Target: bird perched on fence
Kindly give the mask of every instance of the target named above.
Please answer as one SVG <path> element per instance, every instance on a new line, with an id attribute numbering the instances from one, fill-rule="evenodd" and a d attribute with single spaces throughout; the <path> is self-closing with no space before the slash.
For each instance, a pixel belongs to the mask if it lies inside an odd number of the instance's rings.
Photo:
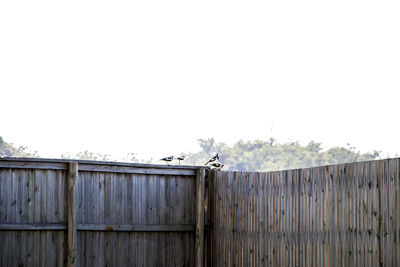
<path id="1" fill-rule="evenodd" d="M 169 165 L 168 162 L 172 162 L 170 161 L 174 160 L 174 156 L 168 156 L 170 157 L 166 157 L 159 160 L 164 161 L 165 161 L 167 165 Z"/>
<path id="2" fill-rule="evenodd" d="M 179 162 L 179 165 L 181 160 L 182 162 L 185 158 L 185 157 L 183 154 L 182 156 L 180 156 L 176 158 Z"/>
<path id="3" fill-rule="evenodd" d="M 224 167 L 224 164 L 222 164 L 219 162 L 214 162 L 210 164 L 213 168 L 214 169 L 220 170 L 221 169 Z"/>
<path id="4" fill-rule="evenodd" d="M 208 161 L 205 165 L 208 165 L 206 164 L 214 162 L 218 160 L 219 160 L 219 156 L 217 152 L 217 154 L 209 160 Z"/>

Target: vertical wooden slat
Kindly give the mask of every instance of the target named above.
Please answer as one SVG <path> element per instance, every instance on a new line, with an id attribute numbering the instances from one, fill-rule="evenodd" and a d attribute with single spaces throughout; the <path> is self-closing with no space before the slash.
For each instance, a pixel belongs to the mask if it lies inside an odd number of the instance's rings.
<path id="1" fill-rule="evenodd" d="M 220 239 L 219 236 L 219 228 L 218 221 L 220 217 L 219 214 L 219 208 L 218 208 L 220 196 L 220 192 L 218 189 L 218 183 L 217 176 L 215 171 L 210 171 L 210 175 L 212 176 L 213 182 L 213 187 L 212 191 L 214 195 L 213 200 L 213 218 L 212 222 L 213 232 L 212 240 L 213 246 L 212 244 L 213 249 L 212 254 L 213 252 L 212 263 L 215 267 L 218 263 L 218 253 L 219 245 L 218 243 Z"/>
<path id="2" fill-rule="evenodd" d="M 117 218 L 118 210 L 117 185 L 118 187 L 117 182 L 118 176 L 117 178 L 118 173 L 111 173 L 110 182 L 110 187 L 111 185 L 110 192 L 110 208 L 109 212 L 110 222 L 112 224 L 116 224 L 118 223 Z M 110 246 L 109 247 L 109 264 L 112 266 L 116 266 L 118 257 L 116 244 L 117 234 L 116 232 L 110 232 L 107 234 Z"/>
<path id="3" fill-rule="evenodd" d="M 21 204 L 19 212 L 21 216 L 20 221 L 24 223 L 28 223 L 28 185 L 29 187 L 28 178 L 28 170 L 24 170 L 20 172 L 21 174 L 21 181 L 19 191 L 20 189 L 20 194 L 18 198 Z M 27 261 L 27 242 L 28 244 L 27 236 L 28 232 L 23 230 L 20 234 L 20 259 L 18 263 L 18 265 L 25 265 Z"/>
<path id="4" fill-rule="evenodd" d="M 225 234 L 229 237 L 227 250 L 225 254 L 225 264 L 234 265 L 238 260 L 239 247 L 240 243 L 235 241 L 238 240 L 238 223 L 237 219 L 239 215 L 238 214 L 238 206 L 239 204 L 237 198 L 238 198 L 237 187 L 237 176 L 235 172 L 224 172 L 227 174 L 224 178 L 224 182 L 226 183 L 226 191 L 224 191 L 226 202 L 227 221 L 224 222 Z"/>
<path id="5" fill-rule="evenodd" d="M 314 218 L 313 222 L 314 250 L 314 261 L 313 265 L 316 266 L 321 266 L 320 259 L 320 250 L 321 246 L 320 237 L 320 206 L 321 208 L 320 191 L 321 191 L 319 187 L 320 183 L 320 168 L 314 168 L 313 171 L 313 200 L 314 212 L 313 216 Z"/>
<path id="6" fill-rule="evenodd" d="M 92 214 L 91 223 L 98 223 L 99 219 L 99 195 L 100 195 L 99 191 L 102 190 L 100 182 L 100 175 L 99 173 L 95 173 L 91 175 L 91 188 L 93 193 L 92 202 Z M 100 242 L 99 237 L 100 233 L 95 231 L 92 235 L 93 241 L 92 239 L 91 256 L 91 264 L 99 266 L 99 259 L 102 253 L 98 253 L 99 249 L 98 246 Z"/>
<path id="7" fill-rule="evenodd" d="M 290 237 L 292 241 L 291 248 L 290 254 L 291 252 L 291 260 L 290 265 L 293 266 L 298 266 L 298 254 L 297 250 L 298 246 L 297 223 L 297 216 L 298 212 L 297 207 L 298 202 L 297 175 L 297 170 L 291 170 L 290 173 L 291 192 L 291 196 L 289 202 L 290 210 L 291 208 L 290 215 L 289 227 Z"/>
<path id="8" fill-rule="evenodd" d="M 8 197 L 7 179 L 6 170 L 2 169 L 0 169 L 0 208 L 2 212 L 0 212 L 0 222 L 6 222 Z M 4 231 L 0 233 L 0 265 L 2 266 L 6 266 L 7 264 L 7 260 L 8 238 L 8 233 Z"/>
<path id="9" fill-rule="evenodd" d="M 192 195 L 191 194 L 191 189 L 192 179 L 183 179 L 184 183 L 184 194 L 183 194 L 185 206 L 184 207 L 184 224 L 193 224 L 194 222 L 193 218 L 191 215 L 192 206 L 193 202 L 191 200 Z M 204 243 L 206 258 L 205 256 L 204 266 L 210 266 L 208 259 L 210 258 L 210 240 L 211 234 L 209 225 L 211 225 L 210 218 L 209 190 L 210 182 L 207 172 L 206 171 L 206 176 L 208 180 L 208 187 L 204 189 L 207 196 L 207 211 L 205 219 L 205 224 L 207 227 L 207 231 L 205 234 L 205 243 Z M 191 251 L 193 250 L 193 246 L 188 246 L 185 244 L 189 244 L 192 240 L 192 233 L 187 233 L 184 240 L 183 245 L 185 249 L 184 253 L 185 263 L 187 266 L 193 265 L 193 257 L 191 257 Z M 162 250 L 159 251 L 162 252 Z"/>
<path id="10" fill-rule="evenodd" d="M 290 170 L 288 173 L 289 177 L 290 189 L 290 196 L 288 200 L 288 206 L 290 210 L 289 215 L 288 224 L 288 228 L 289 240 L 291 240 L 290 249 L 289 251 L 290 255 L 290 259 L 289 263 L 292 267 L 296 265 L 296 254 L 295 247 L 296 249 L 297 240 L 295 234 L 295 213 L 297 212 L 295 204 L 296 197 L 295 172 L 294 170 Z"/>
<path id="11" fill-rule="evenodd" d="M 270 251 L 272 266 L 277 266 L 278 263 L 277 258 L 277 244 L 278 242 L 276 230 L 277 224 L 277 214 L 276 216 L 277 208 L 277 196 L 278 194 L 276 184 L 276 172 L 272 172 L 270 177 L 271 187 L 271 196 L 270 203 L 271 201 L 270 219 L 271 217 L 270 224 L 270 228 L 272 239 L 271 237 L 270 247 Z"/>
<path id="12" fill-rule="evenodd" d="M 208 176 L 208 194 L 207 215 L 207 222 L 208 226 L 207 243 L 208 241 L 207 248 L 207 262 L 206 266 L 211 267 L 213 264 L 215 245 L 213 241 L 214 233 L 215 235 L 214 230 L 212 226 L 213 226 L 215 214 L 214 205 L 215 199 L 214 182 L 215 176 L 214 178 L 214 173 L 209 171 L 207 174 Z M 188 189 L 188 193 L 190 197 L 190 192 Z"/>
<path id="13" fill-rule="evenodd" d="M 166 177 L 160 177 L 159 180 L 159 196 L 158 194 L 159 202 L 159 208 L 158 212 L 159 216 L 159 222 L 160 224 L 164 224 L 166 223 L 165 219 L 166 211 Z M 166 264 L 166 253 L 165 249 L 160 250 L 159 263 L 158 265 L 162 266 Z M 166 234 L 162 234 L 161 236 L 160 234 L 160 244 L 164 244 L 166 241 Z"/>
<path id="14" fill-rule="evenodd" d="M 235 188 L 235 196 L 234 194 L 235 208 L 234 220 L 235 234 L 234 242 L 235 248 L 235 263 L 238 267 L 241 263 L 242 255 L 242 242 L 241 238 L 242 230 L 241 224 L 242 226 L 242 206 L 243 204 L 241 200 L 241 195 L 242 197 L 241 191 L 242 189 L 240 185 L 243 184 L 242 177 L 239 172 L 235 172 L 234 174 Z"/>
<path id="15" fill-rule="evenodd" d="M 254 200 L 254 228 L 254 232 L 253 236 L 254 240 L 254 250 L 255 262 L 254 267 L 259 267 L 260 265 L 260 244 L 261 246 L 259 232 L 260 232 L 259 228 L 260 222 L 260 211 L 259 194 L 261 189 L 260 184 L 260 173 L 256 172 L 255 174 L 254 193 L 255 191 Z"/>
<path id="16" fill-rule="evenodd" d="M 227 259 L 229 239 L 228 240 L 227 224 L 228 210 L 227 206 L 228 198 L 228 189 L 227 178 L 228 172 L 222 172 L 220 178 L 221 179 L 220 188 L 222 192 L 221 209 L 222 212 L 221 217 L 221 223 L 220 225 L 221 233 L 223 236 L 221 251 L 221 264 L 226 265 L 228 264 Z"/>
<path id="17" fill-rule="evenodd" d="M 322 266 L 329 266 L 328 263 L 329 255 L 328 244 L 329 236 L 328 232 L 329 212 L 329 202 L 328 181 L 328 168 L 326 167 L 322 167 L 322 188 L 321 190 L 322 194 L 322 198 L 324 202 L 322 206 L 322 231 L 323 235 L 322 244 Z"/>
<path id="18" fill-rule="evenodd" d="M 395 215 L 394 216 L 394 226 L 393 230 L 394 234 L 394 250 L 396 251 L 400 251 L 400 179 L 399 175 L 400 171 L 400 159 L 395 159 L 394 178 L 395 191 L 394 196 L 395 199 L 394 202 L 395 203 L 394 208 Z M 399 266 L 400 264 L 400 253 L 397 253 L 393 256 L 395 256 L 395 266 Z"/>
<path id="19" fill-rule="evenodd" d="M 165 220 L 167 224 L 170 223 L 172 224 L 172 220 L 173 220 L 172 216 L 173 204 L 173 190 L 174 186 L 173 179 L 172 177 L 169 179 L 167 179 L 166 184 L 166 203 Z M 173 245 L 173 241 L 170 233 L 167 237 L 166 240 L 166 245 L 168 248 L 166 252 L 166 265 L 172 265 L 173 258 L 171 246 Z"/>
<path id="20" fill-rule="evenodd" d="M 395 224 L 394 222 L 395 228 L 392 230 L 394 231 L 394 235 L 396 239 L 395 245 L 394 247 L 396 251 L 400 251 L 400 159 L 395 159 L 395 177 L 394 175 L 395 183 Z M 400 253 L 396 253 L 396 257 L 395 261 L 396 263 L 395 267 L 400 265 Z"/>
<path id="21" fill-rule="evenodd" d="M 364 207 L 366 213 L 365 215 L 365 219 L 367 222 L 365 231 L 365 235 L 368 240 L 367 244 L 367 248 L 365 250 L 365 264 L 368 266 L 377 266 L 378 264 L 379 257 L 377 254 L 378 250 L 375 248 L 379 247 L 377 243 L 377 224 L 378 226 L 377 216 L 375 216 L 377 209 L 375 206 L 378 197 L 376 193 L 377 185 L 378 184 L 377 177 L 377 165 L 373 163 L 366 163 L 366 176 L 363 193 L 367 195 L 366 207 Z"/>
<path id="22" fill-rule="evenodd" d="M 76 184 L 78 181 L 78 163 L 72 162 L 69 164 L 68 181 L 68 238 L 67 240 L 68 244 L 67 261 L 67 266 L 70 267 L 76 266 L 77 239 L 76 220 Z"/>
<path id="23" fill-rule="evenodd" d="M 224 228 L 225 228 L 224 232 L 227 237 L 227 245 L 225 253 L 225 264 L 232 265 L 236 261 L 235 248 L 235 244 L 234 240 L 235 236 L 235 226 L 234 219 L 235 199 L 234 192 L 235 186 L 235 182 L 233 178 L 234 176 L 234 172 L 225 172 L 223 175 L 225 184 L 226 186 L 225 197 L 226 209 L 225 207 L 226 215 L 226 220 L 224 223 Z"/>
<path id="24" fill-rule="evenodd" d="M 245 211 L 244 206 L 244 200 L 243 202 L 244 196 L 244 187 L 243 189 L 244 183 L 244 176 L 242 172 L 237 172 L 236 175 L 236 179 L 238 184 L 237 187 L 238 189 L 236 199 L 237 197 L 238 205 L 237 226 L 238 234 L 237 232 L 238 251 L 238 255 L 237 259 L 238 261 L 237 265 L 239 266 L 243 266 L 243 236 L 244 230 L 243 232 L 244 217 L 243 215 Z"/>
<path id="25" fill-rule="evenodd" d="M 130 224 L 134 224 L 135 217 L 136 213 L 135 211 L 136 205 L 135 196 L 136 198 L 135 189 L 135 177 L 132 173 L 131 175 L 130 173 L 127 186 L 128 194 L 128 200 L 127 198 L 128 204 L 128 220 Z M 129 253 L 129 256 L 128 260 L 127 265 L 130 266 L 136 265 L 136 253 L 137 249 L 133 242 L 135 242 L 134 233 L 130 233 L 127 235 L 128 241 L 128 245 L 127 245 Z"/>
<path id="26" fill-rule="evenodd" d="M 228 248 L 229 242 L 227 229 L 228 211 L 228 204 L 227 206 L 228 200 L 228 190 L 227 177 L 228 173 L 224 171 L 221 175 L 221 188 L 223 191 L 223 196 L 221 204 L 222 208 L 222 214 L 223 212 L 221 223 L 221 232 L 224 236 L 223 245 L 221 253 L 222 257 L 222 264 L 226 265 L 228 264 L 227 259 L 228 261 Z"/>
<path id="27" fill-rule="evenodd" d="M 249 250 L 248 248 L 250 266 L 254 266 L 255 255 L 254 242 L 254 218 L 255 214 L 254 205 L 254 184 L 256 173 L 252 172 L 249 177 L 249 207 L 248 228 L 248 242 Z"/>
<path id="28" fill-rule="evenodd" d="M 83 185 L 82 189 L 82 193 L 84 197 L 84 201 L 83 206 L 85 216 L 81 219 L 83 223 L 92 223 L 92 219 L 91 216 L 92 212 L 91 201 L 94 193 L 91 189 L 91 174 L 87 172 L 80 173 L 80 184 Z M 81 260 L 78 262 L 85 266 L 89 266 L 91 263 L 90 257 L 91 253 L 91 248 L 92 248 L 91 244 L 93 241 L 91 240 L 92 234 L 91 232 L 78 232 L 78 248 L 81 253 Z"/>
<path id="29" fill-rule="evenodd" d="M 246 173 L 245 188 L 244 195 L 245 193 L 245 199 L 246 217 L 244 218 L 245 226 L 244 230 L 245 240 L 244 244 L 245 252 L 244 256 L 245 258 L 245 262 L 246 266 L 250 266 L 252 257 L 251 252 L 250 246 L 251 246 L 251 215 L 251 185 L 252 173 Z"/>
<path id="30" fill-rule="evenodd" d="M 205 179 L 205 170 L 206 169 L 202 168 L 197 171 L 196 182 L 196 223 L 195 246 L 195 266 L 199 267 L 203 267 L 203 261 L 204 239 L 204 201 Z"/>
<path id="31" fill-rule="evenodd" d="M 146 224 L 151 224 L 153 223 L 152 202 L 152 182 L 153 178 L 152 175 L 150 175 L 146 177 L 145 182 L 145 186 L 144 190 L 145 194 L 145 218 Z M 152 245 L 152 233 L 149 233 L 146 237 L 146 247 L 147 247 L 145 252 L 144 255 L 147 260 L 146 265 L 150 266 L 154 266 L 153 257 L 151 257 L 151 254 L 154 253 Z M 179 209 L 178 204 L 175 209 Z M 177 255 L 174 256 L 178 259 Z M 177 249 L 180 250 L 180 248 Z"/>
<path id="32" fill-rule="evenodd" d="M 349 201 L 349 223 L 347 231 L 348 231 L 349 235 L 350 248 L 348 252 L 349 254 L 350 259 L 349 264 L 354 266 L 356 265 L 355 260 L 355 249 L 356 251 L 355 242 L 356 238 L 354 234 L 355 224 L 355 208 L 354 179 L 354 175 L 353 177 L 355 163 L 349 164 L 349 166 L 348 171 L 346 177 L 348 183 Z"/>
<path id="33" fill-rule="evenodd" d="M 223 254 L 222 252 L 223 257 L 223 261 L 224 265 L 228 265 L 229 261 L 229 251 L 230 239 L 228 227 L 229 215 L 229 208 L 228 210 L 229 204 L 229 189 L 228 180 L 229 172 L 224 172 L 221 174 L 222 182 L 222 186 L 224 189 L 224 195 L 222 205 L 223 203 L 223 214 L 224 212 L 221 228 L 223 231 L 221 232 L 225 235 L 224 241 Z"/>
<path id="34" fill-rule="evenodd" d="M 359 249 L 360 247 L 359 240 L 359 191 L 358 186 L 359 188 L 359 183 L 358 179 L 359 175 L 359 164 L 354 164 L 353 168 L 353 172 L 352 177 L 353 175 L 354 191 L 354 226 L 353 233 L 355 241 L 354 242 L 355 245 L 353 254 L 354 254 L 355 259 L 354 260 L 356 266 L 359 265 Z"/>
<path id="35" fill-rule="evenodd" d="M 178 223 L 179 205 L 179 201 L 178 190 L 177 186 L 179 182 L 179 177 L 175 177 L 171 178 L 171 198 L 172 202 L 171 209 L 171 219 L 173 224 Z M 174 249 L 171 251 L 172 259 L 172 264 L 175 265 L 180 265 L 181 263 L 180 264 L 179 252 Z M 176 235 L 172 234 L 172 239 L 171 237 L 172 243 L 174 248 L 179 248 L 179 237 Z M 197 213 L 197 206 L 196 208 L 196 215 Z"/>
<path id="36" fill-rule="evenodd" d="M 47 216 L 46 221 L 48 223 L 55 223 L 54 216 L 54 210 L 56 206 L 54 192 L 55 194 L 55 188 L 54 184 L 55 180 L 55 170 L 47 170 L 46 173 L 46 189 L 47 193 L 46 212 Z M 46 231 L 46 266 L 52 266 L 56 265 L 56 252 L 53 250 L 56 248 L 55 243 L 55 231 Z"/>
<path id="37" fill-rule="evenodd" d="M 258 200 L 260 204 L 259 211 L 260 211 L 259 216 L 259 232 L 260 252 L 260 266 L 265 266 L 265 247 L 266 243 L 265 236 L 265 211 L 266 209 L 264 195 L 265 197 L 265 191 L 264 193 L 265 187 L 265 173 L 260 173 L 260 189 L 259 200 Z"/>
<path id="38" fill-rule="evenodd" d="M 259 230 L 260 224 L 260 217 L 261 219 L 260 212 L 260 206 L 259 195 L 261 190 L 260 179 L 260 173 L 256 173 L 255 188 L 255 195 L 254 199 L 255 207 L 255 219 L 254 223 L 255 227 L 254 239 L 255 249 L 255 265 L 256 267 L 260 266 L 260 260 L 261 262 L 260 253 L 261 244 L 260 233 L 260 228 Z"/>
<path id="39" fill-rule="evenodd" d="M 368 174 L 367 169 L 368 167 L 369 166 L 362 162 L 359 171 L 359 178 L 358 180 L 360 193 L 359 198 L 359 214 L 360 218 L 359 227 L 359 235 L 360 233 L 359 240 L 360 245 L 359 250 L 359 252 L 360 266 L 364 266 L 366 265 L 365 258 L 365 248 L 367 245 L 366 243 L 368 242 L 367 238 L 367 234 L 368 234 L 365 226 L 366 224 L 365 208 L 364 207 L 366 206 L 365 201 L 365 197 L 367 194 L 367 192 L 365 192 L 365 187 L 366 181 Z"/>
<path id="40" fill-rule="evenodd" d="M 347 192 L 346 173 L 347 165 L 345 164 L 341 165 L 340 176 L 340 186 L 341 186 L 340 190 L 341 194 L 340 205 L 341 206 L 340 211 L 340 228 L 341 238 L 342 236 L 340 243 L 342 244 L 341 247 L 341 252 L 340 252 L 342 259 L 342 266 L 348 264 L 349 260 L 348 248 L 349 244 L 348 239 L 347 228 L 346 228 L 348 217 L 348 208 L 347 203 L 348 201 Z"/>
<path id="41" fill-rule="evenodd" d="M 390 203 L 390 224 L 389 228 L 390 238 L 390 246 L 391 251 L 390 256 L 391 257 L 390 261 L 390 265 L 392 266 L 396 266 L 397 262 L 396 261 L 397 254 L 396 245 L 398 238 L 396 235 L 396 211 L 398 203 L 396 201 L 396 176 L 397 166 L 396 168 L 397 159 L 391 159 L 390 162 L 390 172 L 389 176 L 390 182 L 390 195 L 389 199 Z"/>
<path id="42" fill-rule="evenodd" d="M 279 203 L 277 215 L 279 220 L 278 226 L 279 248 L 278 252 L 279 254 L 279 266 L 285 266 L 285 260 L 284 229 L 284 217 L 286 216 L 283 216 L 284 210 L 284 198 L 286 187 L 285 189 L 284 182 L 284 172 L 278 172 L 278 187 L 279 191 L 277 196 L 278 198 L 278 203 Z"/>

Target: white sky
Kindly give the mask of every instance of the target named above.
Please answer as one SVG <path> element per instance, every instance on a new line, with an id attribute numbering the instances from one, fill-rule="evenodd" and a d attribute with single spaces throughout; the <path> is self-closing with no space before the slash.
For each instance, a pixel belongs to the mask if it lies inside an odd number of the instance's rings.
<path id="1" fill-rule="evenodd" d="M 350 0 L 312 1 L 57 1 L 0 1 L 0 137 L 17 145 L 26 145 L 46 157 L 57 157 L 66 152 L 75 153 L 86 150 L 122 157 L 128 152 L 137 152 L 141 158 L 169 156 L 180 152 L 197 151 L 197 139 L 211 137 L 230 144 L 240 139 L 267 139 L 271 133 L 280 141 L 299 140 L 305 143 L 313 139 L 327 146 L 351 144 L 364 152 L 376 149 L 392 155 L 400 152 L 399 124 L 400 54 L 400 1 L 356 1 Z"/>

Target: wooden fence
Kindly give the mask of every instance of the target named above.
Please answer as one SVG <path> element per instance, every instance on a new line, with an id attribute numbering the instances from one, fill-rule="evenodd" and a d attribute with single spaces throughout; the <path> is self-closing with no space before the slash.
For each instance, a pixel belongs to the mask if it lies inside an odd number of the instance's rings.
<path id="1" fill-rule="evenodd" d="M 0 266 L 185 266 L 202 266 L 203 252 L 204 179 L 205 171 L 197 167 L 146 165 L 102 162 L 35 159 L 19 159 L 8 158 L 0 160 Z M 196 211 L 199 206 L 202 210 Z"/>
<path id="2" fill-rule="evenodd" d="M 246 172 L 207 171 L 199 167 L 147 165 L 103 162 L 0 158 L 0 266 L 247 266 L 400 266 L 400 158 L 266 173 Z"/>
<path id="3" fill-rule="evenodd" d="M 399 159 L 382 160 L 267 173 L 233 172 L 212 172 L 210 176 L 210 185 L 208 195 L 211 196 L 209 222 L 213 225 L 210 262 L 214 266 L 380 266 L 400 266 L 400 210 Z"/>

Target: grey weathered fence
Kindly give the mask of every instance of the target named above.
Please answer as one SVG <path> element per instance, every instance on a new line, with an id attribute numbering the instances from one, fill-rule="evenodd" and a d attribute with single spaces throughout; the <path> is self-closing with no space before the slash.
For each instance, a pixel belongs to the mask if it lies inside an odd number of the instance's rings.
<path id="1" fill-rule="evenodd" d="M 204 265 L 217 266 L 400 266 L 400 159 L 373 161 L 267 173 L 214 171 L 208 172 L 198 167 L 149 165 L 82 161 L 69 162 L 64 160 L 24 159 L 0 159 L 0 266 L 183 266 Z"/>
<path id="2" fill-rule="evenodd" d="M 210 222 L 213 226 L 211 258 L 213 266 L 373 266 L 400 266 L 400 208 L 399 159 L 384 160 L 266 173 L 234 172 L 211 172 L 209 193 L 212 197 Z"/>
<path id="3" fill-rule="evenodd" d="M 195 211 L 199 207 L 203 208 L 203 194 L 197 194 L 204 190 L 204 170 L 197 167 L 147 165 L 82 161 L 69 162 L 64 160 L 26 159 L 9 159 L 0 159 L 0 266 L 171 266 L 185 266 L 202 265 L 203 235 L 203 211 Z"/>

